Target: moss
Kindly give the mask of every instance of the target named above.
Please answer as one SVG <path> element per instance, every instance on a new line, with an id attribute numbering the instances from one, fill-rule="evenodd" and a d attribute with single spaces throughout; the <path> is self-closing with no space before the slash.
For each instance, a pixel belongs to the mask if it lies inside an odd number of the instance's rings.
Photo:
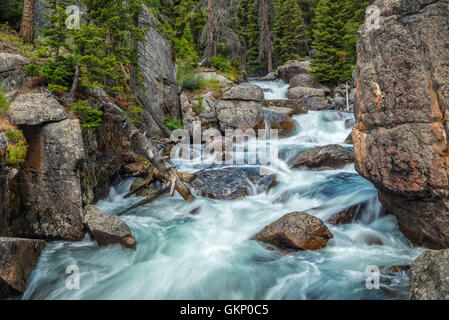
<path id="1" fill-rule="evenodd" d="M 163 120 L 165 126 L 171 131 L 178 129 L 183 129 L 183 125 L 181 120 L 177 118 L 173 118 L 169 116 Z"/>
<path id="2" fill-rule="evenodd" d="M 6 113 L 8 111 L 9 107 L 9 101 L 1 88 L 0 89 L 0 113 Z"/>
<path id="3" fill-rule="evenodd" d="M 19 165 L 24 162 L 26 156 L 27 150 L 27 146 L 25 142 L 26 141 L 20 140 L 16 145 L 12 145 L 8 146 L 7 151 L 7 163 L 14 166 Z"/>
<path id="4" fill-rule="evenodd" d="M 9 141 L 15 141 L 23 139 L 23 133 L 17 130 L 12 130 L 14 131 L 9 131 L 5 132 L 5 136 L 7 137 Z"/>

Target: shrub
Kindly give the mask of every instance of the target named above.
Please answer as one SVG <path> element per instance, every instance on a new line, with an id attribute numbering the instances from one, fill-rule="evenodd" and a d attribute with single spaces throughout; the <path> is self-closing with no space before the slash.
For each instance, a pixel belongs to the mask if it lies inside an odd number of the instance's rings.
<path id="1" fill-rule="evenodd" d="M 178 129 L 183 129 L 184 127 L 181 120 L 177 118 L 173 118 L 169 116 L 165 118 L 163 122 L 166 127 L 171 131 Z"/>
<path id="2" fill-rule="evenodd" d="M 25 159 L 27 151 L 27 147 L 26 143 L 22 140 L 15 145 L 12 145 L 8 146 L 7 151 L 7 163 L 10 165 L 18 165 L 22 163 Z"/>
<path id="3" fill-rule="evenodd" d="M 201 90 L 204 86 L 204 78 L 200 76 L 194 74 L 190 74 L 180 81 L 180 84 L 183 89 L 186 89 L 194 91 L 197 90 Z"/>
<path id="4" fill-rule="evenodd" d="M 96 128 L 101 126 L 103 112 L 95 109 L 88 105 L 86 101 L 79 101 L 72 105 L 72 109 L 79 118 L 81 122 L 81 127 L 87 129 Z"/>
<path id="5" fill-rule="evenodd" d="M 204 101 L 204 97 L 201 95 L 196 99 L 198 99 L 198 103 L 196 104 L 192 107 L 195 112 L 198 113 L 199 113 L 204 110 L 203 101 Z"/>
<path id="6" fill-rule="evenodd" d="M 22 139 L 23 139 L 23 135 L 20 131 L 16 130 L 11 130 L 13 131 L 9 131 L 5 132 L 5 136 L 7 137 L 9 141 L 16 141 Z"/>
<path id="7" fill-rule="evenodd" d="M 9 108 L 9 101 L 4 93 L 0 87 L 0 113 L 5 113 Z"/>
<path id="8" fill-rule="evenodd" d="M 213 56 L 215 57 L 211 57 L 209 61 L 210 61 L 211 66 L 218 70 L 225 72 L 231 65 L 231 62 L 227 59 L 221 56 Z"/>

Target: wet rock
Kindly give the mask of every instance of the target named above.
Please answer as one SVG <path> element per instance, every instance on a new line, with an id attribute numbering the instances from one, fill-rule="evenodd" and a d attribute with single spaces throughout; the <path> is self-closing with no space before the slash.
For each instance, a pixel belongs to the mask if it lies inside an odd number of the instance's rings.
<path id="1" fill-rule="evenodd" d="M 260 102 L 264 100 L 264 93 L 262 89 L 258 86 L 253 84 L 247 83 L 243 83 L 233 87 L 227 91 L 222 95 L 221 99 L 226 100 L 234 100 L 253 101 Z"/>
<path id="2" fill-rule="evenodd" d="M 303 74 L 307 73 L 311 70 L 310 61 L 305 61 L 291 60 L 284 64 L 284 65 L 277 68 L 277 72 L 278 78 L 282 79 L 285 83 L 289 83 L 291 78 L 298 74 Z"/>
<path id="3" fill-rule="evenodd" d="M 136 193 L 136 196 L 143 197 L 150 197 L 154 195 L 159 192 L 161 188 L 154 182 L 152 182 L 144 189 Z M 132 184 L 130 188 L 130 191 L 134 191 L 145 183 L 145 179 L 141 178 L 137 178 Z"/>
<path id="4" fill-rule="evenodd" d="M 89 205 L 84 208 L 83 223 L 88 231 L 90 232 L 97 242 L 99 246 L 105 246 L 113 244 L 119 244 L 126 248 L 136 250 L 136 242 L 127 224 L 115 216 L 110 216 L 93 206 Z"/>
<path id="5" fill-rule="evenodd" d="M 309 168 L 325 170 L 326 169 L 336 169 L 341 168 L 347 164 L 354 162 L 354 155 L 349 151 L 343 147 L 339 145 L 326 145 L 328 146 L 319 147 L 306 151 L 300 152 L 291 160 L 289 161 L 289 165 L 293 167 L 298 167 L 305 166 Z"/>
<path id="6" fill-rule="evenodd" d="M 299 114 L 307 114 L 308 110 L 305 104 L 300 100 L 289 99 L 286 99 L 282 100 L 265 100 L 262 102 L 262 106 L 266 108 L 287 108 L 291 109 L 294 115 Z"/>
<path id="7" fill-rule="evenodd" d="M 376 235 L 372 234 L 366 234 L 368 235 L 364 235 L 361 240 L 362 242 L 369 246 L 378 245 L 383 245 L 383 243 L 381 239 Z"/>
<path id="8" fill-rule="evenodd" d="M 385 208 L 396 216 L 401 231 L 414 244 L 434 249 L 449 248 L 449 211 L 448 138 L 449 72 L 449 52 L 446 41 L 449 37 L 449 13 L 447 1 L 419 1 L 400 0 L 396 1 L 375 1 L 380 13 L 380 29 L 373 32 L 371 25 L 364 24 L 359 30 L 358 37 L 357 90 L 355 108 L 357 123 L 353 130 L 354 150 L 356 157 L 356 170 L 364 177 L 373 183 L 379 191 L 379 198 Z"/>
<path id="9" fill-rule="evenodd" d="M 291 117 L 292 113 L 292 109 L 286 108 L 263 108 L 263 111 L 265 122 L 268 123 L 270 129 L 278 130 L 278 137 L 286 137 L 292 134 L 296 131 L 296 123 Z"/>
<path id="10" fill-rule="evenodd" d="M 381 268 L 381 273 L 386 274 L 394 274 L 398 273 L 405 272 L 409 273 L 410 269 L 410 265 L 396 265 L 398 266 L 394 266 L 384 269 L 383 271 Z"/>
<path id="11" fill-rule="evenodd" d="M 134 79 L 135 83 L 139 85 L 146 98 L 153 113 L 163 121 L 167 115 L 181 120 L 181 111 L 177 85 L 176 80 L 176 66 L 174 50 L 172 46 L 158 31 L 158 26 L 160 23 L 148 9 L 144 6 L 141 11 L 138 21 L 139 27 L 145 30 L 144 39 L 138 43 L 138 64 L 141 77 L 141 81 Z M 146 131 L 153 136 L 159 135 L 163 136 L 161 131 L 153 119 L 150 111 L 145 108 L 140 118 L 144 121 L 143 127 Z"/>
<path id="12" fill-rule="evenodd" d="M 294 212 L 285 215 L 281 218 L 273 223 L 267 226 L 252 239 L 260 241 L 284 248 L 299 250 L 316 250 L 325 247 L 329 239 L 333 238 L 333 235 L 320 219 L 303 212 Z"/>
<path id="13" fill-rule="evenodd" d="M 449 300 L 449 249 L 444 250 L 427 250 L 420 255 L 411 265 L 410 272 L 410 300 Z"/>
<path id="14" fill-rule="evenodd" d="M 264 119 L 261 104 L 260 102 L 252 101 L 219 100 L 215 106 L 217 112 L 220 130 L 224 133 L 226 129 L 240 129 L 244 131 L 250 129 L 258 130 L 264 127 Z"/>
<path id="15" fill-rule="evenodd" d="M 39 259 L 41 252 L 45 245 L 45 241 L 40 240 L 16 238 L 0 237 L 0 299 L 7 298 L 7 295 L 12 291 L 22 293 L 26 290 L 29 277 Z"/>
<path id="16" fill-rule="evenodd" d="M 363 210 L 363 204 L 358 204 L 353 206 L 352 206 L 341 211 L 335 214 L 330 218 L 328 219 L 327 223 L 328 223 L 335 226 L 349 224 L 356 220 L 357 217 L 361 210 Z"/>
<path id="17" fill-rule="evenodd" d="M 30 63 L 28 59 L 20 55 L 7 53 L 0 53 L 0 87 L 4 92 L 8 98 L 12 100 L 17 95 L 17 90 L 21 87 L 27 77 L 22 67 Z"/>
<path id="18" fill-rule="evenodd" d="M 41 125 L 52 122 L 57 122 L 68 118 L 68 115 L 63 106 L 55 99 L 51 96 L 43 93 L 30 93 L 21 95 L 12 102 L 9 109 L 11 113 L 10 119 L 13 125 L 23 125 L 32 126 Z"/>
<path id="19" fill-rule="evenodd" d="M 288 90 L 288 99 L 295 99 L 299 100 L 310 110 L 323 110 L 328 109 L 328 100 L 326 97 L 326 93 L 324 89 L 319 89 L 303 87 L 295 87 Z"/>
<path id="20" fill-rule="evenodd" d="M 298 74 L 291 78 L 289 84 L 289 88 L 301 87 L 305 87 L 318 89 L 322 89 L 323 87 L 315 78 L 308 74 Z"/>
<path id="21" fill-rule="evenodd" d="M 352 131 L 345 140 L 344 143 L 347 144 L 353 144 L 352 133 Z"/>
<path id="22" fill-rule="evenodd" d="M 246 167 L 244 168 L 227 168 L 215 170 L 202 170 L 197 173 L 197 178 L 190 184 L 193 188 L 201 192 L 203 196 L 215 199 L 228 200 L 232 200 L 247 196 L 251 193 L 253 185 L 257 186 L 257 192 L 266 192 L 268 191 L 277 184 L 276 175 L 272 172 L 261 168 L 251 167 Z"/>

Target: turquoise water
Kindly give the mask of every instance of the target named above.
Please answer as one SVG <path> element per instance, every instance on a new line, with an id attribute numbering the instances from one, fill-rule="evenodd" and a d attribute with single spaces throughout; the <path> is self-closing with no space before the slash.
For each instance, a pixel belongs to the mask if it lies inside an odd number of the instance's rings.
<path id="1" fill-rule="evenodd" d="M 421 253 L 421 249 L 413 247 L 400 233 L 394 216 L 384 215 L 377 199 L 377 193 L 372 184 L 357 174 L 352 164 L 340 170 L 314 171 L 303 169 L 289 169 L 285 162 L 297 151 L 332 143 L 342 144 L 349 133 L 352 114 L 328 111 L 295 116 L 298 126 L 297 134 L 279 142 L 281 160 L 276 170 L 279 184 L 267 194 L 254 194 L 242 199 L 231 201 L 212 200 L 199 196 L 191 205 L 184 202 L 180 196 L 164 197 L 121 218 L 130 226 L 138 243 L 136 251 L 123 249 L 117 245 L 101 248 L 88 236 L 80 243 L 57 242 L 47 244 L 37 267 L 31 277 L 24 299 L 408 299 L 408 276 L 404 273 L 380 276 L 380 289 L 367 290 L 365 283 L 367 278 L 366 267 L 373 265 L 384 267 L 409 264 Z M 287 255 L 268 249 L 262 244 L 249 239 L 268 224 L 293 211 L 305 211 L 324 220 L 342 208 L 370 199 L 369 205 L 360 222 L 338 227 L 328 226 L 334 235 L 325 248 L 317 251 L 303 251 Z M 108 198 L 96 204 L 100 208 L 112 216 L 142 199 L 137 197 L 123 199 L 133 180 L 127 180 L 112 190 Z M 80 290 L 70 290 L 65 287 L 67 276 L 65 270 L 68 265 L 77 265 L 80 271 Z M 179 170 L 193 172 L 199 169 L 198 163 L 177 162 Z M 383 245 L 367 245 L 368 238 L 380 239 Z M 198 207 L 197 215 L 188 213 Z"/>

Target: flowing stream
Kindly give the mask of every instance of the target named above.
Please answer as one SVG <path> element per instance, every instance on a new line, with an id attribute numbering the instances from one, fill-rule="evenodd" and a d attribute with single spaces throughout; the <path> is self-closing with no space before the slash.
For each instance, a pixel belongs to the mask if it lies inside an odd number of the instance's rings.
<path id="1" fill-rule="evenodd" d="M 394 216 L 384 214 L 377 198 L 377 193 L 372 184 L 357 174 L 352 163 L 339 170 L 315 171 L 304 169 L 290 169 L 285 162 L 298 151 L 328 144 L 340 144 L 348 148 L 353 148 L 343 143 L 354 123 L 353 114 L 329 111 L 316 112 L 312 111 L 308 114 L 295 116 L 297 131 L 295 135 L 279 141 L 279 166 L 275 168 L 279 184 L 267 194 L 253 194 L 245 198 L 232 201 L 214 200 L 198 196 L 192 204 L 187 203 L 178 195 L 172 198 L 167 196 L 121 217 L 130 227 L 138 243 L 136 251 L 124 249 L 117 245 L 101 248 L 87 235 L 84 241 L 78 243 L 60 242 L 48 243 L 30 279 L 24 299 L 408 299 L 408 275 L 404 272 L 380 275 L 380 288 L 369 290 L 365 284 L 369 275 L 366 268 L 370 266 L 387 267 L 410 264 L 423 250 L 412 246 L 399 231 Z M 328 226 L 334 236 L 323 250 L 302 251 L 287 255 L 267 249 L 263 244 L 249 239 L 268 224 L 293 211 L 305 211 L 325 220 L 338 211 L 363 201 L 369 201 L 359 222 L 342 226 Z M 127 180 L 111 190 L 109 197 L 95 204 L 108 214 L 114 215 L 142 199 L 138 197 L 124 198 L 133 180 Z M 285 99 L 286 85 L 281 82 L 256 83 L 263 86 L 267 99 Z M 76 265 L 80 271 L 80 289 L 72 290 L 66 289 L 66 267 Z M 180 171 L 195 172 L 202 166 L 195 161 L 176 162 Z M 197 215 L 188 214 L 197 207 Z"/>

